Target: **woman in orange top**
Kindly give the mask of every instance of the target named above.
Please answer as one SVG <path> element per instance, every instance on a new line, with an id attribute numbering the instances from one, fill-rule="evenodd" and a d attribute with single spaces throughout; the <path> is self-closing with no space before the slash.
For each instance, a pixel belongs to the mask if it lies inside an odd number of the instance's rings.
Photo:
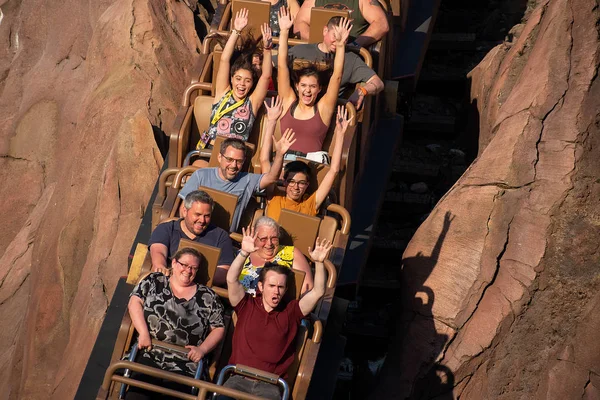
<path id="1" fill-rule="evenodd" d="M 277 221 L 282 209 L 286 209 L 310 215 L 316 215 L 321 205 L 329 193 L 340 170 L 344 138 L 349 125 L 347 109 L 343 106 L 338 106 L 334 138 L 335 142 L 329 170 L 316 190 L 310 196 L 306 192 L 309 186 L 311 170 L 303 161 L 294 161 L 287 164 L 284 169 L 284 179 L 285 193 L 273 193 L 269 195 L 266 215 Z M 275 123 L 282 110 L 282 100 L 278 97 L 272 100 L 270 107 L 265 100 L 265 106 L 267 110 L 267 124 L 263 139 L 260 157 L 262 172 L 267 174 L 271 167 L 270 160 Z"/>

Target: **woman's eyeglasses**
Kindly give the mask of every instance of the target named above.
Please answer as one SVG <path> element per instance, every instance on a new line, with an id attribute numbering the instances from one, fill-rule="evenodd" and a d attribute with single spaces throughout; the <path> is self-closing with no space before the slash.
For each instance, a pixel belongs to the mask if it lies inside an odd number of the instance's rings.
<path id="1" fill-rule="evenodd" d="M 175 260 L 182 268 L 189 269 L 194 272 L 197 272 L 199 268 L 198 266 L 194 266 L 184 263 L 180 262 L 179 260 Z"/>

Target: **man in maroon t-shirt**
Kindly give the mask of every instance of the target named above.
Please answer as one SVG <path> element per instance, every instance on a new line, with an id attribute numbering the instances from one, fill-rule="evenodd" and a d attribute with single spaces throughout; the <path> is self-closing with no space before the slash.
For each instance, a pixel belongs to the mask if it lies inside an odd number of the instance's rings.
<path id="1" fill-rule="evenodd" d="M 332 246 L 331 241 L 317 239 L 314 250 L 310 251 L 310 256 L 315 262 L 314 287 L 299 300 L 294 300 L 286 304 L 281 303 L 287 288 L 287 282 L 292 273 L 290 269 L 284 266 L 268 263 L 261 269 L 258 284 L 259 294 L 255 297 L 247 294 L 239 280 L 240 273 L 247 258 L 258 248 L 255 246 L 256 234 L 253 227 L 243 230 L 243 239 L 241 249 L 227 273 L 227 284 L 229 300 L 236 312 L 238 319 L 233 337 L 230 364 L 241 364 L 279 375 L 285 379 L 287 370 L 293 361 L 295 349 L 295 337 L 302 319 L 312 311 L 325 292 L 325 268 L 323 263 Z M 224 384 L 227 387 L 271 399 L 281 399 L 278 387 L 261 381 L 251 380 L 235 374 Z"/>

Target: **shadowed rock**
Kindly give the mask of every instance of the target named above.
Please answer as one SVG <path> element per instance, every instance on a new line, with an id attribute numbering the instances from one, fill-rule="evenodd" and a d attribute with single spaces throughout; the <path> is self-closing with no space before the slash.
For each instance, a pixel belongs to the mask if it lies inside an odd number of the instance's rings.
<path id="1" fill-rule="evenodd" d="M 382 382 L 374 398 L 384 398 L 541 399 L 597 398 L 599 391 L 600 349 L 591 332 L 597 332 L 600 316 L 597 312 L 600 254 L 598 250 L 600 203 L 599 125 L 600 87 L 597 78 L 600 46 L 597 25 L 600 15 L 596 2 L 588 0 L 550 0 L 538 2 L 514 41 L 495 47 L 469 75 L 472 81 L 471 98 L 476 102 L 480 124 L 480 155 L 418 230 L 404 253 L 403 279 L 408 295 L 415 286 L 427 287 L 436 299 L 430 307 L 430 331 L 415 335 L 414 331 L 425 324 L 413 297 L 404 299 L 402 313 L 419 317 L 403 319 L 382 371 Z M 443 216 L 447 211 L 455 215 L 434 266 L 422 271 L 406 262 L 420 253 L 427 253 L 439 234 Z M 452 375 L 452 385 L 440 385 L 442 368 Z M 441 346 L 426 346 L 444 335 L 448 338 Z M 414 349 L 421 349 L 416 358 Z"/>

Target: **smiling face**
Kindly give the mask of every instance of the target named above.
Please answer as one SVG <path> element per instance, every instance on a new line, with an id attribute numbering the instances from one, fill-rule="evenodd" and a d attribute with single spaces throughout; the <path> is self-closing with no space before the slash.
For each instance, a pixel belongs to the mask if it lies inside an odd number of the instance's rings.
<path id="1" fill-rule="evenodd" d="M 307 76 L 302 76 L 299 81 L 296 85 L 296 89 L 299 97 L 299 101 L 308 106 L 313 106 L 317 99 L 317 97 L 321 90 L 317 77 L 313 75 Z"/>
<path id="2" fill-rule="evenodd" d="M 197 236 L 201 234 L 206 228 L 210 222 L 212 210 L 210 204 L 204 203 L 197 201 L 192 204 L 190 209 L 183 208 L 183 213 L 184 223 L 187 230 Z"/>
<path id="3" fill-rule="evenodd" d="M 178 260 L 174 259 L 172 261 L 172 278 L 181 286 L 189 286 L 194 285 L 194 279 L 200 264 L 200 260 L 195 256 L 191 254 L 182 254 Z"/>
<path id="4" fill-rule="evenodd" d="M 228 146 L 225 151 L 226 152 L 218 154 L 219 167 L 219 171 L 223 178 L 227 180 L 231 180 L 235 178 L 240 171 L 244 163 L 245 159 L 245 155 L 243 150 Z"/>
<path id="5" fill-rule="evenodd" d="M 231 78 L 231 85 L 233 92 L 234 97 L 238 100 L 244 99 L 249 93 L 253 86 L 253 79 L 251 71 L 241 68 L 234 72 Z"/>
<path id="6" fill-rule="evenodd" d="M 258 288 L 261 292 L 266 311 L 270 311 L 279 305 L 287 289 L 287 279 L 286 275 L 278 273 L 274 271 L 268 271 L 264 279 L 264 282 L 258 282 Z"/>
<path id="7" fill-rule="evenodd" d="M 298 172 L 296 173 L 289 173 L 284 183 L 285 183 L 286 196 L 290 199 L 297 202 L 301 201 L 308 187 L 308 178 L 305 173 Z"/>
<path id="8" fill-rule="evenodd" d="M 266 260 L 271 260 L 276 254 L 279 247 L 279 238 L 276 229 L 270 226 L 263 225 L 258 227 L 256 231 L 257 235 L 255 242 L 255 246 L 258 248 L 257 253 L 258 256 Z"/>

